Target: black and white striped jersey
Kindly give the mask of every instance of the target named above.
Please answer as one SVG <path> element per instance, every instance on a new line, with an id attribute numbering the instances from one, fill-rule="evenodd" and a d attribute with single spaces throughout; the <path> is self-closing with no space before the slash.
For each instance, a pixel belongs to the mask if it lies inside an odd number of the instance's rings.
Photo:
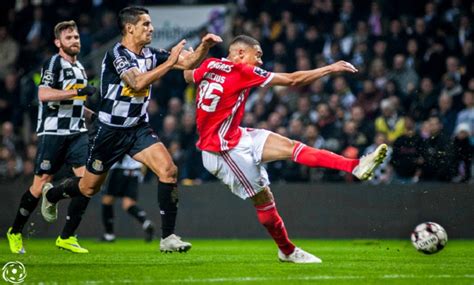
<path id="1" fill-rule="evenodd" d="M 101 81 L 101 102 L 99 110 L 99 119 L 102 123 L 116 127 L 132 127 L 142 122 L 148 122 L 147 110 L 148 102 L 151 90 L 151 85 L 140 91 L 135 91 L 131 88 L 121 79 L 121 75 L 128 70 L 132 68 L 138 68 L 140 72 L 146 72 L 165 62 L 168 58 L 170 52 L 147 47 L 143 48 L 140 55 L 136 54 L 129 50 L 120 43 L 116 43 L 112 49 L 107 52 L 102 62 Z"/>
<path id="2" fill-rule="evenodd" d="M 37 132 L 38 136 L 46 134 L 51 135 L 68 135 L 87 131 L 84 122 L 84 103 L 87 96 L 76 96 L 69 100 L 40 102 L 39 106 Z M 50 88 L 62 90 L 67 90 L 83 88 L 87 85 L 87 76 L 84 68 L 78 60 L 72 63 L 62 58 L 59 54 L 55 54 L 44 64 L 41 73 L 41 80 L 39 88 Z"/>

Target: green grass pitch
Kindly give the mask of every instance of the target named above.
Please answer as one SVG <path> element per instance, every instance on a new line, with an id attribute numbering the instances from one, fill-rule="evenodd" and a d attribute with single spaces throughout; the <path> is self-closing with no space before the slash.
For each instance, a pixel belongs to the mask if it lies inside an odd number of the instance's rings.
<path id="1" fill-rule="evenodd" d="M 103 243 L 90 239 L 80 239 L 82 245 L 90 250 L 91 254 L 77 255 L 56 249 L 54 245 L 54 239 L 31 239 L 26 241 L 27 255 L 14 255 L 9 253 L 6 239 L 1 239 L 0 266 L 9 261 L 20 261 L 26 266 L 27 276 L 24 284 L 226 284 L 426 284 L 474 284 L 474 240 L 450 240 L 445 250 L 433 255 L 425 255 L 417 252 L 407 240 L 295 240 L 297 245 L 323 259 L 323 264 L 294 264 L 282 263 L 277 260 L 276 248 L 271 240 L 190 240 L 193 244 L 192 250 L 187 253 L 162 254 L 158 250 L 158 242 L 147 244 L 140 240 L 122 239 L 114 243 Z"/>

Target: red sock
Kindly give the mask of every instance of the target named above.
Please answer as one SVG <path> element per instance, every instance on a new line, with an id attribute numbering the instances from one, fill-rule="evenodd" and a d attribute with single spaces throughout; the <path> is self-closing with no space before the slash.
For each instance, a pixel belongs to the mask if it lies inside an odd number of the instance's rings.
<path id="1" fill-rule="evenodd" d="M 257 215 L 260 223 L 265 227 L 276 243 L 279 248 L 285 255 L 289 255 L 293 252 L 295 247 L 293 243 L 289 240 L 287 232 L 283 222 L 279 215 L 274 202 L 272 202 L 267 204 L 256 206 L 257 211 Z"/>
<path id="2" fill-rule="evenodd" d="M 292 160 L 298 163 L 311 167 L 321 167 L 345 171 L 346 172 L 352 173 L 353 169 L 359 164 L 359 159 L 349 159 L 342 156 L 329 151 L 317 149 L 309 147 L 302 143 L 297 142 L 293 151 L 293 156 Z"/>

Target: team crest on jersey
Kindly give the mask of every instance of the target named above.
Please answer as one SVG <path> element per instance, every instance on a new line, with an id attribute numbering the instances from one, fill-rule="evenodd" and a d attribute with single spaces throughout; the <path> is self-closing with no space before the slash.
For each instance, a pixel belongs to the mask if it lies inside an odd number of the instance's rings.
<path id="1" fill-rule="evenodd" d="M 40 168 L 43 170 L 50 170 L 51 168 L 51 164 L 49 160 L 43 160 L 40 165 Z"/>
<path id="2" fill-rule="evenodd" d="M 123 56 L 121 56 L 117 58 L 113 61 L 113 64 L 119 74 L 120 74 L 126 70 L 130 65 L 130 64 L 127 59 Z"/>
<path id="3" fill-rule="evenodd" d="M 262 77 L 267 77 L 268 75 L 268 71 L 262 69 L 258 67 L 255 67 L 253 71 L 256 74 Z"/>
<path id="4" fill-rule="evenodd" d="M 151 70 L 152 68 L 152 59 L 150 58 L 146 58 L 145 63 L 147 70 Z"/>
<path id="5" fill-rule="evenodd" d="M 43 79 L 43 83 L 47 85 L 51 85 L 53 83 L 54 79 L 54 75 L 52 71 L 46 70 L 45 72 L 44 70 Z"/>
<path id="6" fill-rule="evenodd" d="M 92 168 L 97 171 L 102 171 L 103 169 L 103 165 L 102 161 L 96 159 L 92 164 Z"/>

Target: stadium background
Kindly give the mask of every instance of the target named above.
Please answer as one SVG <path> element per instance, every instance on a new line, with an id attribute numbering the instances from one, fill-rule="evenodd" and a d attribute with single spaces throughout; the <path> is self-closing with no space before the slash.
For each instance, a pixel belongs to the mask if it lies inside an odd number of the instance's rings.
<path id="1" fill-rule="evenodd" d="M 183 37 L 194 41 L 207 30 L 222 35 L 226 42 L 235 35 L 245 33 L 259 39 L 264 53 L 264 67 L 277 73 L 316 68 L 342 59 L 352 62 L 360 71 L 357 75 L 327 77 L 305 88 L 276 88 L 255 90 L 250 97 L 243 125 L 251 127 L 265 128 L 316 147 L 327 149 L 352 157 L 357 157 L 373 149 L 375 144 L 386 142 L 392 147 L 389 159 L 369 185 L 353 181 L 352 177 L 338 172 L 301 167 L 291 162 L 276 162 L 268 165 L 270 177 L 284 201 L 287 215 L 300 210 L 302 214 L 287 223 L 302 229 L 290 229 L 303 236 L 371 236 L 347 226 L 344 234 L 331 235 L 331 225 L 350 217 L 360 221 L 368 221 L 375 217 L 367 214 L 370 209 L 391 209 L 376 221 L 381 225 L 365 229 L 380 233 L 389 224 L 396 228 L 390 236 L 401 237 L 418 222 L 434 218 L 458 237 L 474 237 L 473 227 L 459 230 L 460 226 L 473 220 L 472 159 L 474 140 L 474 62 L 473 53 L 474 29 L 473 25 L 474 5 L 471 1 L 333 1 L 329 0 L 257 1 L 89 1 L 20 0 L 3 2 L 0 14 L 0 154 L 1 228 L 4 232 L 11 221 L 20 194 L 32 180 L 33 164 L 36 151 L 37 87 L 41 63 L 56 52 L 52 39 L 52 29 L 57 21 L 73 19 L 78 23 L 82 45 L 80 60 L 85 63 L 90 80 L 98 84 L 102 57 L 106 49 L 118 39 L 119 33 L 116 24 L 117 11 L 129 4 L 155 7 L 155 42 L 166 48 Z M 212 182 L 212 178 L 202 167 L 199 154 L 194 145 L 196 137 L 193 113 L 194 105 L 193 87 L 185 85 L 181 72 L 172 72 L 153 85 L 149 112 L 150 122 L 170 151 L 180 170 L 180 181 L 187 186 L 203 184 L 205 186 L 183 187 L 180 218 L 193 216 L 196 223 L 213 216 L 210 208 L 219 203 L 237 218 L 252 214 L 244 203 L 225 191 L 223 186 Z M 164 9 L 193 12 L 197 18 L 193 26 L 185 26 L 183 17 L 175 13 L 174 21 L 161 23 L 158 17 Z M 100 234 L 97 199 L 86 216 L 86 235 Z M 56 232 L 34 217 L 31 229 L 38 236 L 48 236 Z M 156 211 L 155 193 L 142 191 L 147 211 Z M 351 189 L 360 194 L 362 202 L 352 204 L 340 196 Z M 139 227 L 128 226 L 133 222 L 123 218 L 127 236 L 140 234 Z M 225 43 L 211 50 L 211 56 L 226 56 Z M 391 225 L 404 211 L 411 211 L 404 223 Z M 156 181 L 148 174 L 143 189 L 147 189 Z M 339 219 L 329 219 L 332 210 L 342 211 Z M 317 223 L 316 209 L 321 212 L 325 225 Z M 186 234 L 201 236 L 198 225 Z M 88 102 L 92 109 L 96 108 L 99 98 L 95 97 Z M 314 232 L 301 230 L 314 220 Z M 266 236 L 260 228 L 247 236 Z M 233 236 L 225 226 L 221 232 L 221 236 Z M 215 227 L 229 225 L 224 217 Z M 199 4 L 211 4 L 198 13 Z M 394 207 L 390 196 L 399 202 Z"/>

